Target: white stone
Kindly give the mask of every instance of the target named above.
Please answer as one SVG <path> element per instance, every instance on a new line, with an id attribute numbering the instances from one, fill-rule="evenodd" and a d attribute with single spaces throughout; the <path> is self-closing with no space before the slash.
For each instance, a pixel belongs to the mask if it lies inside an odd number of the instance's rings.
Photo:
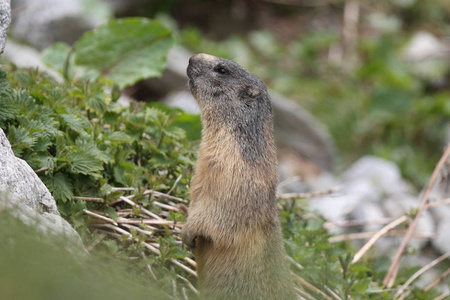
<path id="1" fill-rule="evenodd" d="M 58 211 L 55 201 L 47 188 L 28 164 L 22 159 L 15 157 L 8 140 L 2 129 L 0 127 L 0 209 L 8 209 L 14 215 L 19 218 L 25 223 L 36 227 L 45 233 L 61 235 L 67 236 L 71 240 L 78 250 L 85 251 L 78 233 L 72 228 L 70 224 L 61 217 Z"/>

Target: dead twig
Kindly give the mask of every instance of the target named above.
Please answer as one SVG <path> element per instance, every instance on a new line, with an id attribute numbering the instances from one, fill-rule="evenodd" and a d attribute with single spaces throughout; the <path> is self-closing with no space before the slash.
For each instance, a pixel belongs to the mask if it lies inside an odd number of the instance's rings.
<path id="1" fill-rule="evenodd" d="M 195 288 L 189 280 L 178 274 L 177 273 L 177 277 L 183 280 L 192 291 L 197 295 L 199 295 L 199 293 L 197 289 Z"/>
<path id="2" fill-rule="evenodd" d="M 418 210 L 409 227 L 408 228 L 404 238 L 399 248 L 387 273 L 382 283 L 389 288 L 392 287 L 395 281 L 400 263 L 401 258 L 413 234 L 418 222 L 418 220 L 423 210 L 425 209 L 429 194 L 431 190 L 435 183 L 437 177 L 441 169 L 444 165 L 448 159 L 450 155 L 450 143 L 446 148 L 442 156 L 433 172 L 429 182 L 421 199 Z"/>
<path id="3" fill-rule="evenodd" d="M 425 292 L 433 288 L 445 279 L 450 273 L 450 268 L 448 268 L 444 273 L 439 276 L 439 278 L 438 278 L 430 284 L 424 288 L 424 290 Z"/>
<path id="4" fill-rule="evenodd" d="M 401 300 L 405 299 L 409 294 L 409 292 L 402 294 L 405 290 L 411 283 L 428 270 L 447 258 L 450 257 L 450 252 L 448 252 L 434 260 L 428 264 L 424 266 L 415 273 L 401 286 L 399 288 L 397 292 L 394 297 L 395 298 Z"/>
<path id="5" fill-rule="evenodd" d="M 448 297 L 450 296 L 450 293 L 448 292 L 446 293 L 444 293 L 434 299 L 435 300 L 443 300 Z"/>
<path id="6" fill-rule="evenodd" d="M 180 180 L 181 180 L 182 176 L 183 175 L 179 175 L 175 182 L 174 183 L 172 187 L 167 193 L 167 195 L 170 195 L 171 193 L 174 189 Z"/>
<path id="7" fill-rule="evenodd" d="M 326 190 L 314 192 L 306 193 L 289 193 L 279 194 L 277 197 L 278 200 L 284 199 L 301 198 L 312 198 L 326 195 L 334 193 L 341 190 L 343 188 L 339 186 L 337 186 Z"/>
<path id="8" fill-rule="evenodd" d="M 36 174 L 50 170 L 50 167 L 44 167 L 46 168 L 42 168 L 34 171 Z"/>
<path id="9" fill-rule="evenodd" d="M 74 196 L 73 199 L 76 200 L 86 201 L 90 202 L 94 202 L 103 203 L 104 201 L 104 199 L 102 198 L 92 197 L 88 197 Z"/>
<path id="10" fill-rule="evenodd" d="M 86 209 L 83 209 L 83 211 L 87 214 L 103 220 L 116 226 L 118 226 L 118 223 L 112 219 L 109 218 L 96 213 L 90 211 Z"/>
<path id="11" fill-rule="evenodd" d="M 373 220 L 352 220 L 344 221 L 337 223 L 331 221 L 325 222 L 323 226 L 325 229 L 329 229 L 333 227 L 352 227 L 356 226 L 377 225 L 382 225 L 387 224 L 393 221 L 393 218 L 379 218 L 381 219 Z"/>
<path id="12" fill-rule="evenodd" d="M 450 198 L 448 198 L 446 199 L 430 203 L 425 206 L 425 210 L 443 205 L 450 204 Z"/>
<path id="13" fill-rule="evenodd" d="M 401 216 L 401 217 L 397 219 L 385 226 L 379 231 L 371 237 L 367 243 L 356 253 L 352 261 L 352 263 L 358 262 L 360 258 L 374 245 L 376 241 L 389 231 L 394 228 L 398 226 L 404 222 L 408 220 L 406 216 Z"/>
<path id="14" fill-rule="evenodd" d="M 372 231 L 370 232 L 366 232 L 352 233 L 329 237 L 328 241 L 331 243 L 354 240 L 365 239 L 369 239 L 377 233 L 378 232 Z M 414 232 L 413 237 L 418 238 L 423 238 L 428 239 L 433 238 L 437 235 L 431 233 L 427 234 L 428 233 L 415 233 Z M 386 236 L 394 236 L 405 235 L 406 231 L 407 230 L 391 230 L 384 235 Z"/>

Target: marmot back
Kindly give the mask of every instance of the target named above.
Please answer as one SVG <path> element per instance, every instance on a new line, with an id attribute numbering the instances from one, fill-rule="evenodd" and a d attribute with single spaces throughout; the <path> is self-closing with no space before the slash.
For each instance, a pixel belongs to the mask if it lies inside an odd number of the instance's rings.
<path id="1" fill-rule="evenodd" d="M 203 126 L 201 144 L 198 157 L 196 172 L 192 184 L 189 216 L 182 233 L 184 243 L 194 249 L 198 267 L 200 291 L 204 299 L 296 299 L 283 244 L 276 201 L 277 169 L 276 151 L 273 138 L 273 118 L 269 95 L 263 82 L 253 74 L 232 61 L 204 54 L 199 54 L 191 57 L 187 71 L 191 91 L 197 100 L 200 107 Z"/>

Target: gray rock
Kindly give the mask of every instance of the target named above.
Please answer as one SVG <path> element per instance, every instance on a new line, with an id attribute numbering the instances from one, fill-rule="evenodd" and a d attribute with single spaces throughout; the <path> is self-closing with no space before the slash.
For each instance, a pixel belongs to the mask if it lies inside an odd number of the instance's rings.
<path id="1" fill-rule="evenodd" d="M 334 164 L 335 151 L 332 138 L 324 126 L 308 112 L 298 104 L 271 91 L 271 96 L 275 119 L 274 120 L 275 137 L 279 148 L 287 148 L 292 150 L 306 160 L 315 164 L 323 170 L 332 171 Z"/>
<path id="2" fill-rule="evenodd" d="M 64 80 L 62 76 L 57 72 L 49 68 L 41 61 L 39 52 L 35 49 L 31 47 L 25 45 L 19 44 L 10 39 L 9 39 L 4 50 L 3 56 L 8 60 L 14 63 L 17 67 L 24 68 L 37 68 L 42 71 L 50 75 L 58 82 L 63 82 Z"/>
<path id="3" fill-rule="evenodd" d="M 46 187 L 27 163 L 22 159 L 15 157 L 8 140 L 2 129 L 0 127 L 0 209 L 7 209 L 11 211 L 13 215 L 19 218 L 25 223 L 36 227 L 46 233 L 62 235 L 66 236 L 71 240 L 78 250 L 85 251 L 82 245 L 81 239 L 77 232 L 59 214 L 55 201 Z"/>
<path id="4" fill-rule="evenodd" d="M 7 36 L 8 30 L 11 20 L 11 15 L 10 0 L 0 0 L 0 54 L 2 53 L 6 43 Z"/>
<path id="5" fill-rule="evenodd" d="M 309 206 L 319 211 L 330 221 L 337 223 L 348 220 L 354 220 L 363 221 L 364 225 L 359 226 L 358 230 L 364 232 L 380 230 L 385 225 L 376 221 L 389 218 L 393 219 L 405 214 L 418 207 L 419 199 L 411 185 L 403 179 L 397 166 L 392 162 L 373 156 L 365 156 L 354 163 L 342 176 L 342 184 L 343 189 L 340 194 L 311 200 Z M 428 211 L 424 211 L 421 215 L 415 233 L 431 236 L 435 233 L 436 222 Z M 377 249 L 381 252 L 386 253 L 401 241 L 401 237 L 395 238 L 384 238 L 379 240 L 376 245 Z M 427 238 L 412 238 L 411 245 L 417 249 L 427 244 Z M 331 231 L 335 233 L 342 233 L 344 229 L 335 227 Z M 329 188 L 337 184 L 334 183 L 321 188 Z M 446 215 L 446 219 L 450 219 L 450 215 Z"/>
<path id="6" fill-rule="evenodd" d="M 86 31 L 94 28 L 101 24 L 102 20 L 95 19 L 84 11 L 81 1 L 73 0 L 42 0 L 38 1 L 28 0 L 15 0 L 11 8 L 17 9 L 18 13 L 12 24 L 12 34 L 16 39 L 20 39 L 39 49 L 45 48 L 55 42 L 60 41 L 72 44 Z"/>

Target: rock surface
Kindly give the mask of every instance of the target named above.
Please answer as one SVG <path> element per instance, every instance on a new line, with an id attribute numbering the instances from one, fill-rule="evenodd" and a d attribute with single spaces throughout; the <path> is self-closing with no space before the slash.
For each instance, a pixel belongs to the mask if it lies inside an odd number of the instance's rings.
<path id="1" fill-rule="evenodd" d="M 351 220 L 363 221 L 357 229 L 361 232 L 377 231 L 391 221 L 418 207 L 420 198 L 410 184 L 403 179 L 399 169 L 395 163 L 373 156 L 365 156 L 357 161 L 342 175 L 340 184 L 343 188 L 341 192 L 333 196 L 328 196 L 310 200 L 311 208 L 318 210 L 329 220 L 336 224 Z M 415 233 L 426 238 L 412 238 L 411 243 L 412 247 L 420 248 L 428 242 L 428 238 L 432 238 L 436 232 L 437 221 L 429 211 L 423 211 Z M 401 236 L 396 238 L 380 239 L 376 245 L 377 249 L 382 252 L 395 249 L 394 245 L 398 245 L 401 240 Z M 331 227 L 331 232 L 339 234 L 345 232 L 345 228 L 337 227 Z M 330 188 L 337 185 L 338 179 L 324 188 Z"/>
<path id="2" fill-rule="evenodd" d="M 15 38 L 22 40 L 39 49 L 43 49 L 55 42 L 60 41 L 71 44 L 77 40 L 86 31 L 92 29 L 101 24 L 102 20 L 96 19 L 87 14 L 82 5 L 82 1 L 72 0 L 42 0 L 38 1 L 28 0 L 15 0 L 12 4 L 12 9 L 17 9 L 19 12 L 12 25 L 12 32 Z"/>
<path id="3" fill-rule="evenodd" d="M 9 26 L 11 21 L 11 17 L 10 0 L 0 0 L 0 54 L 2 53 L 6 43 L 7 35 Z"/>
<path id="4" fill-rule="evenodd" d="M 84 249 L 79 235 L 71 226 L 71 225 L 60 216 L 55 201 L 47 188 L 27 163 L 22 159 L 15 157 L 10 144 L 2 129 L 0 127 L 0 209 L 6 209 L 10 210 L 12 214 L 21 219 L 24 223 L 37 227 L 45 233 L 63 235 L 69 238 L 77 248 Z"/>

